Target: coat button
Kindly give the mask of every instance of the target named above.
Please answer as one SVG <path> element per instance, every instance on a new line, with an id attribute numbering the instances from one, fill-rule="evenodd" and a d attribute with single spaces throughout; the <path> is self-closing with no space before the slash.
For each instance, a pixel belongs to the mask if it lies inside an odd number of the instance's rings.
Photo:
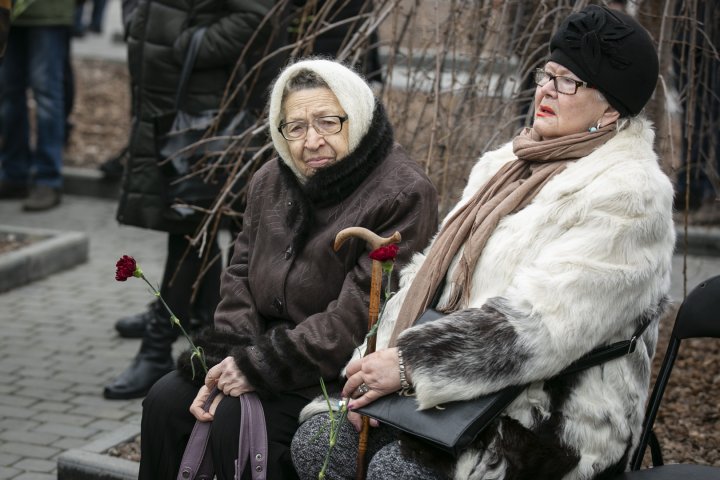
<path id="1" fill-rule="evenodd" d="M 261 472 L 262 470 L 262 466 L 259 465 L 255 467 L 255 469 L 257 472 Z"/>
<path id="2" fill-rule="evenodd" d="M 255 458 L 257 459 L 255 460 L 261 461 L 263 457 L 262 458 L 262 454 L 258 453 L 259 454 L 256 454 Z"/>
<path id="3" fill-rule="evenodd" d="M 184 478 L 186 479 L 190 478 L 191 474 L 190 470 L 186 468 L 182 472 L 182 478 Z"/>

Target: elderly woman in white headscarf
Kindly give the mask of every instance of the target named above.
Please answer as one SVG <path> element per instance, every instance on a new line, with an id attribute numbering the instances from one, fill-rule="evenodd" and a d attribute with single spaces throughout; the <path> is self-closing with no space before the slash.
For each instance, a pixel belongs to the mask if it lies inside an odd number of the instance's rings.
<path id="1" fill-rule="evenodd" d="M 387 425 L 370 432 L 368 479 L 528 479 L 541 480 L 609 478 L 625 469 L 639 435 L 657 336 L 658 320 L 667 302 L 675 236 L 672 218 L 673 185 L 658 167 L 651 124 L 639 114 L 655 89 L 659 62 L 650 35 L 632 17 L 597 6 L 590 6 L 568 17 L 551 40 L 549 61 L 535 72 L 534 125 L 497 150 L 484 154 L 473 169 L 461 200 L 447 217 L 432 244 L 402 272 L 400 292 L 390 300 L 380 324 L 376 353 L 349 362 L 343 394 L 352 410 L 412 386 L 419 410 L 482 396 L 510 386 L 527 386 L 507 409 L 456 459 L 403 436 L 400 443 Z M 305 422 L 296 435 L 291 452 L 302 479 L 316 478 L 327 450 L 327 414 L 317 414 Z M 638 340 L 634 353 L 557 379 L 555 375 L 593 349 L 627 339 L 648 320 L 650 325 Z M 336 480 L 354 478 L 357 433 L 347 426 L 338 438 L 325 478 Z M 412 325 L 431 304 L 438 291 L 438 308 L 447 315 L 434 322 Z"/>
<path id="2" fill-rule="evenodd" d="M 337 253 L 332 249 L 336 234 L 347 227 L 362 226 L 386 237 L 399 230 L 404 240 L 397 261 L 402 264 L 429 241 L 437 226 L 437 193 L 421 169 L 393 139 L 393 132 L 382 105 L 375 99 L 367 83 L 352 70 L 334 61 L 314 59 L 297 62 L 285 68 L 273 85 L 270 101 L 269 120 L 272 140 L 279 157 L 260 168 L 250 182 L 242 231 L 235 242 L 232 259 L 222 278 L 221 301 L 215 315 L 215 328 L 200 334 L 194 342 L 203 348 L 211 367 L 206 376 L 193 383 L 189 376 L 191 358 L 186 354 L 180 358 L 179 368 L 156 383 L 143 404 L 140 479 L 155 480 L 174 479 L 194 421 L 213 421 L 209 443 L 218 480 L 233 478 L 233 462 L 237 456 L 240 407 L 236 397 L 255 391 L 262 401 L 267 427 L 268 446 L 267 479 L 296 479 L 289 451 L 290 442 L 297 427 L 299 410 L 320 392 L 321 377 L 332 391 L 340 372 L 366 333 L 371 264 L 364 240 L 350 239 Z M 221 391 L 207 413 L 201 406 L 215 387 Z"/>

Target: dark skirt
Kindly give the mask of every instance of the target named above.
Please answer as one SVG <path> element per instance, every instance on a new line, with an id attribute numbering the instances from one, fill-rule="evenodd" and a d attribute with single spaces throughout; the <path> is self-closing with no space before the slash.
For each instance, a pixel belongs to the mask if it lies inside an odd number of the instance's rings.
<path id="1" fill-rule="evenodd" d="M 196 420 L 189 412 L 189 408 L 199 389 L 174 371 L 159 380 L 151 389 L 144 401 L 141 429 L 141 456 L 139 480 L 175 480 L 186 444 Z M 293 436 L 298 427 L 298 413 L 315 396 L 308 391 L 284 393 L 262 401 L 268 433 L 268 464 L 267 479 L 297 479 L 290 455 L 290 444 Z M 236 397 L 225 397 L 218 406 L 213 422 L 209 447 L 212 452 L 217 480 L 232 480 L 234 476 L 234 462 L 237 456 L 240 419 L 240 403 Z M 246 471 L 243 479 L 250 478 Z"/>

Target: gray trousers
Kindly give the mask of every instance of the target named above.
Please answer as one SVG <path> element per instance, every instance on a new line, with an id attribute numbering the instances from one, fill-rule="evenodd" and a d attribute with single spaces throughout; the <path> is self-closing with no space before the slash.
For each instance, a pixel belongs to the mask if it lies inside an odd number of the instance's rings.
<path id="1" fill-rule="evenodd" d="M 366 458 L 369 462 L 367 472 L 367 480 L 430 480 L 445 479 L 446 477 L 423 466 L 402 455 L 394 428 L 382 426 L 370 429 Z M 291 449 L 292 459 L 300 480 L 317 480 L 328 449 L 330 419 L 328 414 L 320 414 L 312 417 L 300 426 L 292 440 Z M 342 427 L 336 445 L 331 454 L 325 476 L 325 480 L 354 480 L 358 447 L 358 434 L 350 422 L 345 422 Z"/>

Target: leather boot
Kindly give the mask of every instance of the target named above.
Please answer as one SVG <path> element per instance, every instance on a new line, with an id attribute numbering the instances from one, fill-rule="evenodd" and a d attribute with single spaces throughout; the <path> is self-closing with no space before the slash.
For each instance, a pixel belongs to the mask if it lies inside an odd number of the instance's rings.
<path id="1" fill-rule="evenodd" d="M 120 337 L 132 339 L 135 338 L 142 338 L 146 329 L 146 325 L 150 322 L 154 315 L 151 310 L 121 318 L 117 320 L 114 326 Z M 196 331 L 207 325 L 211 325 L 213 321 L 203 320 L 192 315 L 189 320 L 189 331 Z"/>
<path id="2" fill-rule="evenodd" d="M 155 382 L 175 368 L 171 353 L 171 347 L 178 335 L 179 330 L 173 327 L 168 318 L 161 317 L 156 313 L 147 325 L 141 344 L 140 350 L 128 368 L 124 371 L 112 382 L 105 387 L 103 394 L 106 399 L 131 399 L 144 397 Z"/>
<path id="3" fill-rule="evenodd" d="M 115 328 L 119 335 L 124 338 L 142 338 L 146 329 L 147 324 L 150 322 L 154 315 L 151 307 L 150 309 L 140 313 L 124 317 L 116 321 Z"/>

